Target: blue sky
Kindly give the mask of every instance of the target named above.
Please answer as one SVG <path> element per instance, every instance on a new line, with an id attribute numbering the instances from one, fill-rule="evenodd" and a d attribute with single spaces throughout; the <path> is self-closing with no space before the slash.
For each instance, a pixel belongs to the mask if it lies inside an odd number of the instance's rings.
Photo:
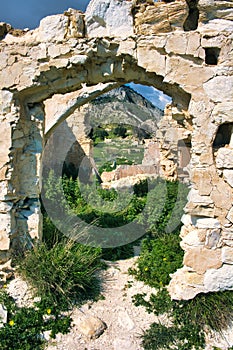
<path id="1" fill-rule="evenodd" d="M 39 22 L 43 17 L 54 14 L 62 13 L 69 8 L 75 8 L 80 10 L 84 12 L 90 0 L 0 0 L 0 22 L 6 22 L 11 24 L 15 28 L 22 28 L 20 29 L 28 28 L 33 29 L 39 26 Z M 133 83 L 129 85 L 135 90 L 148 99 L 155 105 L 164 110 L 164 106 L 170 101 L 170 98 L 152 87 L 133 84 Z"/>

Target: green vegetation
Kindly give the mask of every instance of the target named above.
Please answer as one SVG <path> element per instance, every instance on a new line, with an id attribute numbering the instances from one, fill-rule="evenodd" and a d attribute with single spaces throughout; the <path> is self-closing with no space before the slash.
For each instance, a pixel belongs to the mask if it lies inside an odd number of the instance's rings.
<path id="1" fill-rule="evenodd" d="M 58 309 L 52 304 L 47 304 L 47 306 L 41 301 L 36 303 L 32 306 L 28 307 L 18 307 L 12 297 L 9 296 L 5 290 L 0 290 L 0 303 L 4 305 L 8 313 L 7 318 L 7 322 L 4 326 L 0 328 L 0 346 L 1 350 L 37 350 L 44 349 L 45 343 L 43 332 L 50 331 L 50 337 L 54 338 L 57 333 L 68 333 L 72 320 L 70 316 L 61 314 L 59 307 Z"/>
<path id="2" fill-rule="evenodd" d="M 182 266 L 183 252 L 179 243 L 180 218 L 186 201 L 188 191 L 187 187 L 177 182 L 170 182 L 158 178 L 152 181 L 146 180 L 135 185 L 132 193 L 122 193 L 113 189 L 105 191 L 96 184 L 83 184 L 76 180 L 65 178 L 56 178 L 55 174 L 50 172 L 45 188 L 47 199 L 55 204 L 61 202 L 66 212 L 75 214 L 88 224 L 92 224 L 98 227 L 116 227 L 116 236 L 121 234 L 120 226 L 135 221 L 144 229 L 145 235 L 138 241 L 121 247 L 105 249 L 95 248 L 72 241 L 64 237 L 44 213 L 44 235 L 43 242 L 34 245 L 33 249 L 27 252 L 17 260 L 17 271 L 31 284 L 34 295 L 39 297 L 40 301 L 29 307 L 19 308 L 3 289 L 0 293 L 0 302 L 6 306 L 8 311 L 8 320 L 4 327 L 0 328 L 1 344 L 1 350 L 44 349 L 45 341 L 42 335 L 44 331 L 51 330 L 51 338 L 59 332 L 65 333 L 69 331 L 71 320 L 69 315 L 64 316 L 64 311 L 70 310 L 75 304 L 79 305 L 89 299 L 98 300 L 100 289 L 100 282 L 96 276 L 96 270 L 104 268 L 101 258 L 111 260 L 129 257 L 133 255 L 133 245 L 141 245 L 141 253 L 135 267 L 128 272 L 136 278 L 157 289 L 157 293 L 150 295 L 149 299 L 143 294 L 134 295 L 133 302 L 137 305 L 143 305 L 148 312 L 160 315 L 166 313 L 172 322 L 169 326 L 159 323 L 153 323 L 149 329 L 142 334 L 142 343 L 145 350 L 174 349 L 185 350 L 204 349 L 205 341 L 203 329 L 209 328 L 221 332 L 233 318 L 233 294 L 230 290 L 219 293 L 198 294 L 194 299 L 187 301 L 179 301 L 171 300 L 166 288 L 170 280 L 170 275 Z"/>
<path id="3" fill-rule="evenodd" d="M 233 320 L 233 295 L 232 291 L 227 291 L 197 295 L 194 299 L 186 301 L 179 301 L 171 300 L 166 287 L 170 280 L 170 275 L 176 271 L 182 264 L 183 252 L 179 245 L 179 230 L 175 230 L 173 233 L 164 235 L 159 234 L 157 229 L 158 238 L 156 240 L 146 239 L 142 242 L 142 250 L 135 268 L 129 270 L 129 273 L 142 281 L 158 290 L 157 294 L 151 294 L 148 301 L 145 294 L 138 294 L 133 297 L 133 301 L 137 306 L 143 305 L 149 313 L 153 312 L 158 316 L 166 313 L 172 321 L 172 326 L 166 326 L 160 323 L 153 323 L 149 329 L 145 331 L 142 337 L 143 346 L 145 350 L 174 349 L 174 348 L 183 350 L 204 349 L 205 345 L 204 329 L 210 329 L 220 332 L 230 324 Z"/>
<path id="4" fill-rule="evenodd" d="M 20 262 L 18 269 L 20 273 L 30 284 L 36 292 L 36 296 L 40 297 L 45 304 L 58 308 L 63 311 L 68 309 L 75 303 L 81 303 L 89 297 L 92 298 L 98 294 L 99 286 L 98 280 L 95 276 L 96 270 L 101 267 L 100 259 L 101 253 L 101 248 L 94 248 L 80 244 L 70 240 L 65 239 L 54 244 L 52 248 L 48 249 L 46 243 L 37 244 L 32 251 L 26 253 L 24 257 Z"/>

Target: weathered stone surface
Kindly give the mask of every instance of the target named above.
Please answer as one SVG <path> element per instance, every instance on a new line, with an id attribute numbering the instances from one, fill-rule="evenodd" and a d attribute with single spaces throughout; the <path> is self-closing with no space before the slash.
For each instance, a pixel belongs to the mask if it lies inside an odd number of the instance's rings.
<path id="1" fill-rule="evenodd" d="M 156 2 L 145 6 L 145 4 L 140 5 L 140 1 L 138 7 L 136 7 L 135 23 L 136 33 L 138 34 L 149 35 L 159 33 L 166 33 L 178 29 L 182 29 L 186 18 L 188 14 L 188 6 L 186 2 L 182 0 L 169 3 L 160 2 Z"/>
<path id="2" fill-rule="evenodd" d="M 220 148 L 217 153 L 216 160 L 217 169 L 218 168 L 222 168 L 233 169 L 233 149 L 227 148 Z"/>
<path id="3" fill-rule="evenodd" d="M 220 240 L 221 236 L 221 232 L 220 229 L 210 229 L 209 231 L 208 229 L 206 236 L 205 245 L 206 247 L 211 249 L 215 249 L 221 245 Z"/>
<path id="4" fill-rule="evenodd" d="M 4 326 L 4 325 L 7 321 L 7 310 L 3 304 L 0 304 L 0 328 Z"/>
<path id="5" fill-rule="evenodd" d="M 64 39 L 84 37 L 84 15 L 80 11 L 72 9 L 68 9 L 63 15 L 55 15 L 46 17 L 40 21 L 39 32 L 38 37 L 41 42 L 56 42 L 63 41 Z"/>
<path id="6" fill-rule="evenodd" d="M 187 251 L 184 256 L 184 265 L 190 267 L 199 274 L 202 274 L 211 268 L 216 268 L 216 269 L 222 266 L 221 254 L 221 250 L 219 249 L 215 250 L 207 249 L 203 247 L 196 247 L 191 250 Z"/>
<path id="7" fill-rule="evenodd" d="M 222 268 L 216 269 L 210 269 L 205 273 L 204 280 L 204 285 L 207 291 L 216 291 L 229 289 L 233 289 L 233 269 L 231 264 L 223 264 Z"/>
<path id="8" fill-rule="evenodd" d="M 80 332 L 87 337 L 91 339 L 93 339 L 97 338 L 104 332 L 107 327 L 105 323 L 97 317 L 90 317 L 92 316 L 89 317 L 84 319 L 78 323 L 77 327 Z"/>
<path id="9" fill-rule="evenodd" d="M 223 177 L 226 182 L 232 187 L 233 187 L 233 169 L 224 169 L 223 172 Z"/>
<path id="10" fill-rule="evenodd" d="M 221 226 L 220 222 L 216 219 L 212 218 L 205 218 L 193 217 L 192 220 L 192 222 L 197 228 L 202 229 L 208 229 L 212 228 L 213 229 L 217 229 L 221 227 Z"/>
<path id="11" fill-rule="evenodd" d="M 193 230 L 187 234 L 183 239 L 180 244 L 183 249 L 186 250 L 190 249 L 190 247 L 198 246 L 203 245 L 203 241 L 200 240 L 199 231 L 200 230 Z"/>
<path id="12" fill-rule="evenodd" d="M 118 0 L 94 0 L 89 3 L 85 15 L 86 26 L 86 30 L 88 37 L 103 37 L 112 36 L 121 37 L 125 37 L 133 35 L 133 18 L 131 12 L 132 4 L 130 0 L 129 2 Z"/>
<path id="13" fill-rule="evenodd" d="M 233 264 L 233 248 L 231 247 L 223 247 L 222 250 L 222 259 L 223 263 L 229 264 Z"/>
<path id="14" fill-rule="evenodd" d="M 198 293 L 205 292 L 206 290 L 204 286 L 204 282 L 203 275 L 195 273 L 185 266 L 183 268 L 179 269 L 176 273 L 171 276 L 172 278 L 169 284 L 168 289 L 169 292 L 172 297 L 172 299 L 179 300 L 188 300 L 194 298 Z"/>
<path id="15" fill-rule="evenodd" d="M 231 208 L 228 213 L 227 215 L 227 219 L 232 223 L 233 223 L 233 208 Z"/>
<path id="16" fill-rule="evenodd" d="M 211 79 L 202 85 L 206 93 L 212 101 L 217 102 L 221 102 L 225 101 L 227 102 L 231 102 L 233 98 L 233 77 L 229 76 L 219 76 L 212 79 Z"/>

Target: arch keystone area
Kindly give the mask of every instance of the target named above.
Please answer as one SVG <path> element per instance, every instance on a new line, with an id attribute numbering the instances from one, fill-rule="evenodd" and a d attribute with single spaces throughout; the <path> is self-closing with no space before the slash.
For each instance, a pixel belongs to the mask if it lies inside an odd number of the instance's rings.
<path id="1" fill-rule="evenodd" d="M 129 82 L 154 86 L 173 98 L 173 102 L 167 109 L 159 131 L 161 145 L 169 135 L 168 125 L 172 125 L 177 131 L 176 139 L 168 139 L 171 148 L 183 139 L 191 139 L 191 160 L 189 164 L 189 172 L 192 186 L 182 220 L 181 245 L 185 252 L 183 266 L 173 276 L 168 289 L 173 299 L 190 299 L 200 292 L 204 292 L 233 289 L 233 153 L 232 142 L 219 143 L 224 124 L 233 125 L 233 99 L 232 52 L 233 10 L 231 1 L 216 1 L 200 0 L 195 2 L 180 0 L 169 2 L 106 0 L 92 0 L 85 14 L 70 8 L 65 13 L 47 17 L 42 20 L 39 27 L 31 31 L 15 30 L 8 24 L 0 23 L 0 117 L 1 125 L 0 160 L 0 269 L 4 267 L 20 244 L 27 247 L 31 238 L 41 238 L 40 188 L 41 157 L 46 139 L 53 130 L 79 107 L 106 91 Z M 57 95 L 63 95 L 64 105 L 61 113 L 55 113 L 48 119 L 45 108 L 46 102 Z M 165 174 L 167 161 L 162 145 Z"/>

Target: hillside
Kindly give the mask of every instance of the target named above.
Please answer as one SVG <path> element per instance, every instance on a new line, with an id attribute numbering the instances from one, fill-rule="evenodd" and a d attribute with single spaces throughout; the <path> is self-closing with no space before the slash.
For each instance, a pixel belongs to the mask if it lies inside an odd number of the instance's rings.
<path id="1" fill-rule="evenodd" d="M 157 124 L 163 115 L 163 111 L 156 107 L 149 101 L 132 89 L 127 86 L 122 86 L 102 95 L 86 105 L 84 108 L 85 118 L 85 124 L 94 127 L 99 125 L 114 124 L 126 124 L 139 127 L 153 134 L 157 129 Z"/>

